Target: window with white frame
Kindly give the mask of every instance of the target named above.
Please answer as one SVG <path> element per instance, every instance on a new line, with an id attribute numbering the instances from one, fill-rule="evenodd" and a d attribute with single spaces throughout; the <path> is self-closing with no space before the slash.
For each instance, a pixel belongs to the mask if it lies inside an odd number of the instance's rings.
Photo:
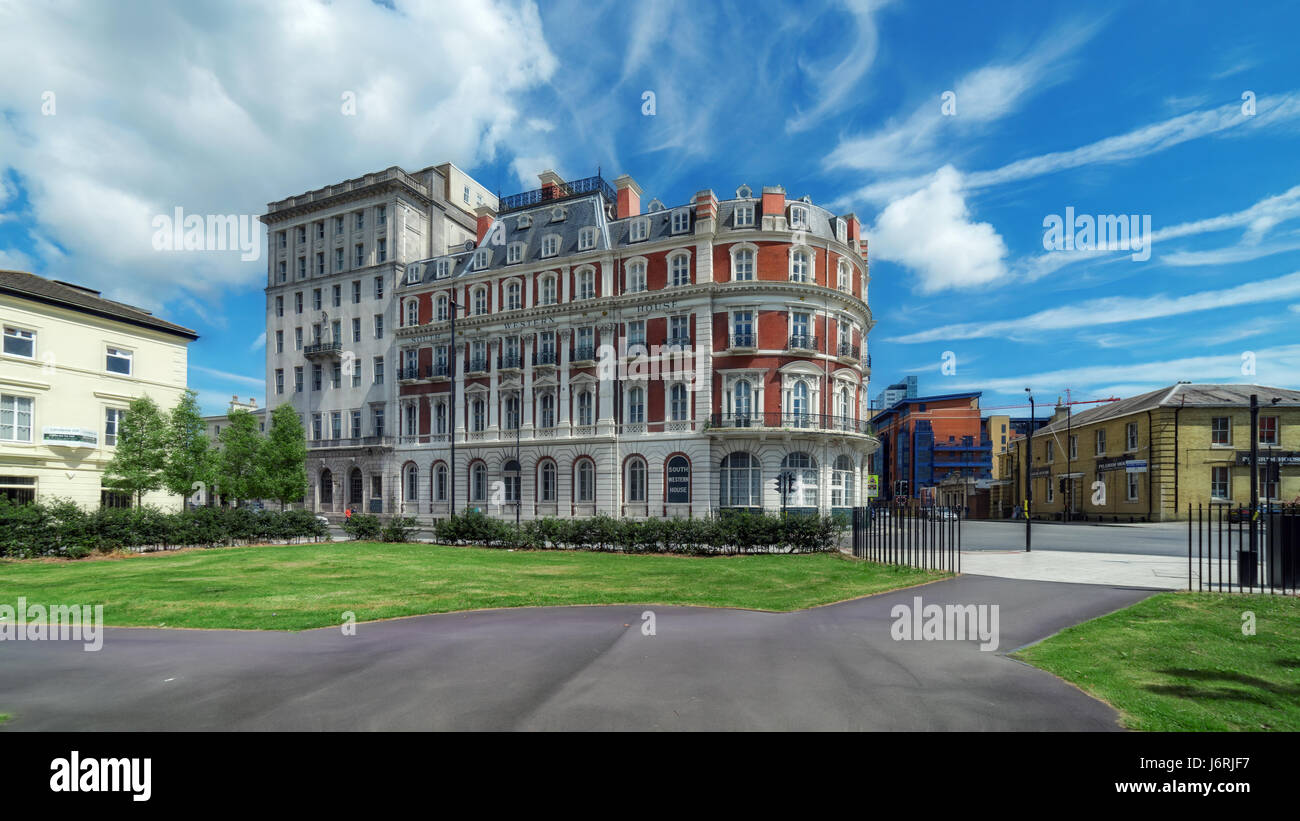
<path id="1" fill-rule="evenodd" d="M 538 498 L 540 502 L 555 502 L 557 498 L 557 472 L 555 462 L 547 458 L 541 462 L 539 473 Z"/>
<path id="2" fill-rule="evenodd" d="M 832 507 L 845 507 L 852 506 L 854 502 L 855 478 L 853 459 L 844 453 L 835 458 L 833 465 L 831 490 L 832 494 Z"/>
<path id="3" fill-rule="evenodd" d="M 539 425 L 543 428 L 554 428 L 556 419 L 555 410 L 555 397 L 554 393 L 548 391 L 540 395 L 540 402 Z"/>
<path id="4" fill-rule="evenodd" d="M 793 230 L 806 230 L 809 226 L 809 211 L 806 205 L 790 205 L 789 213 L 790 219 L 790 228 Z"/>
<path id="5" fill-rule="evenodd" d="M 671 220 L 671 232 L 674 234 L 679 234 L 687 232 L 690 226 L 690 214 L 689 210 L 685 208 L 673 210 Z"/>
<path id="6" fill-rule="evenodd" d="M 487 473 L 485 464 L 481 462 L 477 462 L 471 467 L 470 476 L 470 490 L 472 501 L 485 502 L 487 498 Z"/>
<path id="7" fill-rule="evenodd" d="M 594 425 L 593 408 L 594 402 L 591 390 L 585 390 L 578 394 L 577 410 L 578 424 L 584 426 Z"/>
<path id="8" fill-rule="evenodd" d="M 523 258 L 524 243 L 520 242 L 511 242 L 507 249 L 507 264 L 513 264 L 521 262 Z"/>
<path id="9" fill-rule="evenodd" d="M 1138 450 L 1138 424 L 1135 422 L 1131 422 L 1126 425 L 1126 450 L 1131 452 Z"/>
<path id="10" fill-rule="evenodd" d="M 850 282 L 850 264 L 844 260 L 840 260 L 837 267 L 837 286 L 839 290 L 848 291 L 851 289 Z"/>
<path id="11" fill-rule="evenodd" d="M 1215 466 L 1211 468 L 1211 498 L 1225 500 L 1231 498 L 1231 483 L 1230 468 L 1227 466 Z"/>
<path id="12" fill-rule="evenodd" d="M 418 301 L 415 299 L 407 299 L 405 306 L 405 323 L 407 327 L 418 325 L 419 321 L 418 315 L 419 311 Z"/>
<path id="13" fill-rule="evenodd" d="M 1212 446 L 1231 446 L 1231 434 L 1230 417 L 1213 417 L 1211 427 L 1211 442 Z"/>
<path id="14" fill-rule="evenodd" d="M 577 502 L 584 503 L 591 503 L 595 501 L 595 472 L 594 463 L 589 459 L 579 459 L 575 466 L 575 497 Z"/>
<path id="15" fill-rule="evenodd" d="M 722 507 L 762 507 L 762 498 L 761 466 L 758 458 L 746 452 L 734 452 L 723 458 L 720 467 L 720 503 Z"/>
<path id="16" fill-rule="evenodd" d="M 684 286 L 690 284 L 690 274 L 689 255 L 684 252 L 673 255 L 670 259 L 669 263 L 670 273 L 670 283 L 674 286 Z"/>
<path id="17" fill-rule="evenodd" d="M 564 207 L 560 206 L 556 206 L 552 211 L 551 222 L 558 222 L 563 221 L 567 218 L 567 213 Z"/>
<path id="18" fill-rule="evenodd" d="M 1133 472 L 1126 472 L 1127 486 L 1127 493 L 1126 500 L 1131 502 L 1139 500 L 1140 490 L 1139 480 L 1140 474 Z"/>
<path id="19" fill-rule="evenodd" d="M 626 270 L 626 287 L 628 292 L 632 293 L 637 292 L 641 292 L 646 290 L 646 264 L 641 259 L 627 263 Z"/>
<path id="20" fill-rule="evenodd" d="M 734 227 L 754 227 L 754 223 L 755 209 L 752 203 L 738 204 L 733 211 L 733 223 Z"/>
<path id="21" fill-rule="evenodd" d="M 560 243 L 560 236 L 555 234 L 551 234 L 543 237 L 541 245 L 541 255 L 544 257 L 552 257 L 558 254 Z"/>
<path id="22" fill-rule="evenodd" d="M 577 282 L 578 288 L 577 299 L 591 299 L 595 297 L 595 283 L 594 270 L 590 268 L 582 268 L 577 273 Z"/>
<path id="23" fill-rule="evenodd" d="M 522 288 L 519 282 L 515 281 L 511 281 L 506 288 L 506 306 L 507 310 L 518 310 L 522 308 Z"/>
<path id="24" fill-rule="evenodd" d="M 734 247 L 732 253 L 733 280 L 740 281 L 750 281 L 754 279 L 754 249 L 750 247 Z"/>
<path id="25" fill-rule="evenodd" d="M 731 348 L 747 348 L 756 347 L 756 337 L 754 327 L 754 310 L 750 308 L 733 310 L 731 316 L 732 329 Z"/>
<path id="26" fill-rule="evenodd" d="M 446 259 L 440 259 L 435 262 L 435 278 L 444 278 L 450 275 L 450 261 Z"/>
<path id="27" fill-rule="evenodd" d="M 36 332 L 14 327 L 4 326 L 3 333 L 3 352 L 8 355 L 26 358 L 35 358 L 35 348 Z"/>
<path id="28" fill-rule="evenodd" d="M 30 443 L 32 438 L 34 398 L 12 395 L 0 395 L 0 441 Z"/>
<path id="29" fill-rule="evenodd" d="M 629 353 L 633 353 L 632 349 L 637 346 L 646 346 L 646 324 L 645 320 L 632 320 L 627 323 L 627 344 L 629 348 Z"/>
<path id="30" fill-rule="evenodd" d="M 734 383 L 728 393 L 728 401 L 733 417 L 738 423 L 745 424 L 751 416 L 755 405 L 754 388 L 749 380 L 741 379 Z"/>
<path id="31" fill-rule="evenodd" d="M 486 248 L 476 250 L 473 257 L 473 266 L 475 270 L 482 270 L 487 268 L 491 259 L 491 250 Z"/>
<path id="32" fill-rule="evenodd" d="M 645 217 L 633 219 L 629 224 L 629 241 L 633 242 L 644 241 L 649 236 L 649 219 Z"/>
<path id="33" fill-rule="evenodd" d="M 645 422 L 645 389 L 640 386 L 632 386 L 628 391 L 627 422 L 636 424 Z"/>
<path id="34" fill-rule="evenodd" d="M 554 276 L 544 276 L 540 282 L 540 305 L 552 305 L 556 304 L 557 298 L 557 278 Z"/>
<path id="35" fill-rule="evenodd" d="M 486 430 L 486 403 L 480 398 L 475 398 L 471 404 L 471 423 L 473 431 L 480 432 Z"/>
<path id="36" fill-rule="evenodd" d="M 781 464 L 782 469 L 789 470 L 795 474 L 796 479 L 794 488 L 787 496 L 787 504 L 814 508 L 818 507 L 818 469 L 816 460 L 809 454 L 801 452 L 794 452 L 786 455 Z"/>
<path id="37" fill-rule="evenodd" d="M 688 417 L 688 392 L 684 384 L 680 383 L 674 383 L 670 389 L 670 418 L 674 421 L 685 421 Z"/>
<path id="38" fill-rule="evenodd" d="M 440 322 L 445 321 L 449 318 L 449 300 L 446 294 L 440 294 L 435 301 L 435 312 L 436 320 Z"/>
<path id="39" fill-rule="evenodd" d="M 108 372 L 125 375 L 131 375 L 133 364 L 133 352 L 121 348 L 108 347 L 106 350 L 106 363 L 105 367 Z"/>
<path id="40" fill-rule="evenodd" d="M 488 314 L 488 295 L 486 287 L 480 286 L 474 290 L 472 299 L 473 313 L 475 316 Z"/>
<path id="41" fill-rule="evenodd" d="M 106 408 L 105 415 L 105 435 L 104 444 L 108 446 L 115 446 L 122 428 L 122 424 L 125 417 L 125 410 L 118 408 Z"/>
<path id="42" fill-rule="evenodd" d="M 1106 433 L 1104 429 L 1098 429 L 1095 433 L 1095 455 L 1105 455 L 1106 451 Z"/>
<path id="43" fill-rule="evenodd" d="M 626 502 L 631 503 L 643 503 L 647 501 L 647 467 L 644 458 L 638 456 L 630 458 L 627 463 L 625 482 L 626 494 Z"/>
<path id="44" fill-rule="evenodd" d="M 578 251 L 593 250 L 596 246 L 597 233 L 595 228 L 591 227 L 585 227 L 580 230 L 578 237 Z"/>
<path id="45" fill-rule="evenodd" d="M 519 216 L 517 220 L 516 226 L 518 230 L 529 228 L 532 224 L 531 215 L 525 214 Z"/>
<path id="46" fill-rule="evenodd" d="M 810 269 L 809 254 L 806 249 L 799 248 L 792 250 L 790 257 L 790 280 L 796 282 L 808 282 Z"/>
<path id="47" fill-rule="evenodd" d="M 1279 430 L 1279 418 L 1276 416 L 1260 416 L 1258 420 L 1258 445 L 1275 446 L 1279 444 L 1278 432 Z"/>
<path id="48" fill-rule="evenodd" d="M 842 218 L 837 218 L 835 224 L 835 231 L 836 239 L 842 243 L 847 243 L 847 226 L 846 221 Z"/>

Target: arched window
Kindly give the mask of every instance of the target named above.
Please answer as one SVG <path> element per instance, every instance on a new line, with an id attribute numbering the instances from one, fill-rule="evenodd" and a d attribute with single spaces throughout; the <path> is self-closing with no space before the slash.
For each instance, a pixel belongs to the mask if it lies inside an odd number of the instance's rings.
<path id="1" fill-rule="evenodd" d="M 538 484 L 537 488 L 538 502 L 555 502 L 557 497 L 556 468 L 554 461 L 547 459 L 540 463 Z"/>
<path id="2" fill-rule="evenodd" d="M 686 253 L 679 253 L 670 258 L 670 281 L 673 286 L 682 286 L 690 284 L 689 257 Z"/>
<path id="3" fill-rule="evenodd" d="M 476 289 L 473 294 L 473 311 L 474 315 L 483 315 L 488 312 L 487 301 L 487 288 L 480 287 Z"/>
<path id="4" fill-rule="evenodd" d="M 625 494 L 627 503 L 644 503 L 647 499 L 647 469 L 645 460 L 640 457 L 632 457 L 626 462 L 625 477 Z"/>
<path id="5" fill-rule="evenodd" d="M 540 427 L 545 428 L 551 428 L 555 426 L 555 401 L 554 394 L 549 392 L 541 395 L 540 400 Z"/>
<path id="6" fill-rule="evenodd" d="M 434 422 L 435 426 L 434 432 L 437 434 L 447 434 L 447 406 L 445 402 L 438 401 L 435 406 Z"/>
<path id="7" fill-rule="evenodd" d="M 408 502 L 413 502 L 418 500 L 418 468 L 413 463 L 407 466 L 405 473 L 405 497 Z"/>
<path id="8" fill-rule="evenodd" d="M 801 379 L 795 382 L 789 391 L 787 412 L 790 416 L 786 423 L 798 426 L 803 426 L 810 423 L 810 392 L 807 382 Z"/>
<path id="9" fill-rule="evenodd" d="M 646 290 L 646 267 L 644 262 L 639 260 L 627 263 L 626 274 L 626 290 L 629 292 L 641 292 Z"/>
<path id="10" fill-rule="evenodd" d="M 588 267 L 581 269 L 577 272 L 577 299 L 591 299 L 595 297 L 595 285 L 594 270 Z"/>
<path id="11" fill-rule="evenodd" d="M 520 426 L 520 401 L 518 395 L 512 395 L 506 398 L 504 405 L 505 414 L 504 425 L 504 429 L 509 430 L 517 430 Z"/>
<path id="12" fill-rule="evenodd" d="M 405 303 L 405 326 L 414 326 L 419 324 L 418 315 L 418 300 L 414 299 L 408 299 Z"/>
<path id="13" fill-rule="evenodd" d="M 447 502 L 447 466 L 443 463 L 439 462 L 434 466 L 433 473 L 433 486 L 432 488 L 433 500 L 437 502 Z"/>
<path id="14" fill-rule="evenodd" d="M 791 253 L 790 272 L 790 280 L 796 282 L 808 282 L 810 265 L 808 252 L 803 249 L 796 249 Z"/>
<path id="15" fill-rule="evenodd" d="M 854 494 L 855 486 L 854 465 L 851 457 L 842 454 L 836 458 L 833 468 L 832 479 L 832 507 L 848 507 L 855 505 L 855 498 Z"/>
<path id="16" fill-rule="evenodd" d="M 507 310 L 518 310 L 522 308 L 522 292 L 520 283 L 513 281 L 507 285 Z"/>
<path id="17" fill-rule="evenodd" d="M 578 395 L 578 424 L 584 426 L 589 426 L 594 424 L 593 417 L 593 396 L 591 391 L 584 391 Z"/>
<path id="18" fill-rule="evenodd" d="M 641 423 L 645 421 L 645 391 L 643 387 L 636 386 L 629 389 L 628 394 L 628 409 L 627 421 L 630 423 Z"/>
<path id="19" fill-rule="evenodd" d="M 472 401 L 472 431 L 483 431 L 486 427 L 486 423 L 485 404 L 483 400 L 477 398 Z"/>
<path id="20" fill-rule="evenodd" d="M 582 458 L 575 463 L 575 490 L 574 497 L 576 502 L 583 503 L 591 503 L 595 501 L 595 469 L 594 464 L 590 459 Z"/>
<path id="21" fill-rule="evenodd" d="M 439 295 L 435 301 L 436 309 L 436 317 L 437 321 L 446 321 L 449 317 L 448 311 L 449 305 L 448 297 L 445 295 Z"/>
<path id="22" fill-rule="evenodd" d="M 720 503 L 722 507 L 761 507 L 761 492 L 762 486 L 761 467 L 757 458 L 746 452 L 735 452 L 723 458 L 720 471 Z"/>
<path id="23" fill-rule="evenodd" d="M 322 505 L 333 505 L 333 483 L 331 470 L 326 469 L 321 471 L 319 479 L 319 503 Z"/>
<path id="24" fill-rule="evenodd" d="M 504 463 L 502 470 L 502 477 L 504 488 L 505 501 L 509 503 L 516 503 L 520 501 L 520 487 L 521 483 L 520 468 L 520 463 L 513 458 Z"/>
<path id="25" fill-rule="evenodd" d="M 540 286 L 540 305 L 551 305 L 556 304 L 556 285 L 557 279 L 553 276 L 546 276 L 541 279 Z"/>
<path id="26" fill-rule="evenodd" d="M 754 280 L 754 250 L 749 247 L 742 247 L 734 250 L 732 255 L 733 271 L 733 280 L 740 281 Z"/>
<path id="27" fill-rule="evenodd" d="M 787 454 L 782 463 L 782 470 L 791 470 L 795 476 L 795 485 L 792 491 L 787 497 L 786 504 L 791 506 L 818 507 L 818 473 L 816 460 L 808 454 L 801 452 Z"/>
<path id="28" fill-rule="evenodd" d="M 672 421 L 685 421 L 688 417 L 688 408 L 687 397 L 688 393 L 684 384 L 680 383 L 675 383 L 670 390 L 670 412 Z"/>
<path id="29" fill-rule="evenodd" d="M 846 261 L 840 260 L 838 265 L 837 276 L 837 287 L 841 290 L 850 291 L 850 266 Z"/>
<path id="30" fill-rule="evenodd" d="M 842 427 L 846 429 L 850 428 L 854 419 L 852 399 L 852 389 L 848 386 L 844 386 L 840 388 L 839 397 L 839 407 L 838 411 Z"/>
<path id="31" fill-rule="evenodd" d="M 753 401 L 753 388 L 748 380 L 740 380 L 733 385 L 732 392 L 732 410 L 735 421 L 738 425 L 747 425 L 752 413 Z"/>
<path id="32" fill-rule="evenodd" d="M 487 473 L 485 464 L 480 461 L 473 464 L 470 469 L 470 500 L 480 502 L 486 501 L 487 495 Z"/>

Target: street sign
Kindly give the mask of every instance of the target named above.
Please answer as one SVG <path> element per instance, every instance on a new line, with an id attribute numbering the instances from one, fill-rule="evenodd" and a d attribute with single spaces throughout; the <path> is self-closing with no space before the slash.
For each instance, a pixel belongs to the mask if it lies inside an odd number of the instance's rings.
<path id="1" fill-rule="evenodd" d="M 880 496 L 879 476 L 874 474 L 867 474 L 866 479 L 867 497 L 874 499 Z"/>

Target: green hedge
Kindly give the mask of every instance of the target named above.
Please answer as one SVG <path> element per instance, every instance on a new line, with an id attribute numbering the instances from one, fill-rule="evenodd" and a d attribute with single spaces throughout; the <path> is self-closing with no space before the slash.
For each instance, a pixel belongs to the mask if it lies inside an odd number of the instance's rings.
<path id="1" fill-rule="evenodd" d="M 637 520 L 617 519 L 604 515 L 580 519 L 543 518 L 520 525 L 472 512 L 436 521 L 433 530 L 435 541 L 448 544 L 465 544 L 518 549 L 574 549 L 634 553 L 674 553 L 690 555 L 730 555 L 754 553 L 800 553 L 836 551 L 840 525 L 832 517 L 739 513 L 704 519 L 657 519 Z"/>
<path id="2" fill-rule="evenodd" d="M 0 556 L 17 558 L 54 557 L 80 558 L 95 552 L 140 548 L 210 547 L 246 543 L 328 539 L 328 527 L 307 510 L 257 511 L 240 508 L 200 508 L 178 512 L 165 512 L 153 507 L 127 508 L 106 508 L 86 512 L 73 502 L 65 500 L 38 501 L 18 505 L 0 496 Z"/>

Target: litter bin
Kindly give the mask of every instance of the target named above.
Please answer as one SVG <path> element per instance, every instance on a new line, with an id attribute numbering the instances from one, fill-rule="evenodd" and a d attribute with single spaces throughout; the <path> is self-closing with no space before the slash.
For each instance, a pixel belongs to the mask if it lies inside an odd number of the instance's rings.
<path id="1" fill-rule="evenodd" d="M 1266 531 L 1267 567 L 1268 582 L 1272 587 L 1295 589 L 1300 581 L 1300 513 L 1266 513 L 1267 527 Z"/>

